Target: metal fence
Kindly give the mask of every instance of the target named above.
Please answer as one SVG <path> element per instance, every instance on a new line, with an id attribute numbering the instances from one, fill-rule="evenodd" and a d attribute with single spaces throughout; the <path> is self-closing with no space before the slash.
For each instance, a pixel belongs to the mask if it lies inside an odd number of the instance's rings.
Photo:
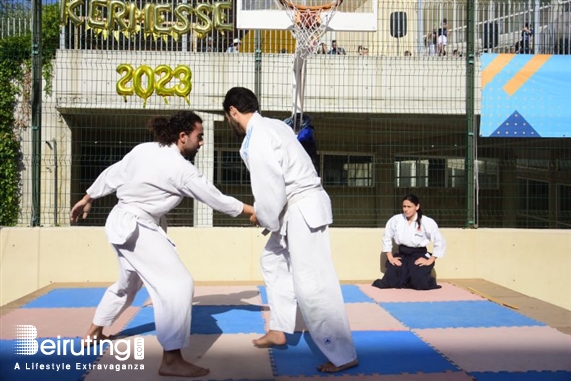
<path id="1" fill-rule="evenodd" d="M 31 29 L 30 27 L 31 23 L 31 18 L 9 17 L 5 17 L 0 19 L 0 38 L 6 38 L 12 36 L 19 36 L 29 34 Z"/>
<path id="2" fill-rule="evenodd" d="M 322 40 L 330 48 L 330 41 L 336 38 L 349 54 L 361 54 L 358 47 L 367 47 L 368 54 L 387 56 L 402 55 L 406 52 L 416 55 L 452 55 L 456 51 L 460 54 L 466 50 L 467 1 L 438 1 L 426 0 L 421 2 L 413 1 L 379 1 L 379 29 L 390 33 L 353 32 L 347 33 L 331 31 Z M 476 52 L 547 54 L 571 54 L 569 43 L 571 39 L 570 16 L 571 1 L 530 0 L 526 1 L 473 1 L 475 12 Z M 116 31 L 107 33 L 96 25 L 107 21 L 108 8 L 101 8 L 99 19 L 86 18 L 92 11 L 91 2 L 87 1 L 73 8 L 73 12 L 84 18 L 82 22 L 68 22 L 62 32 L 62 49 L 80 49 L 154 51 L 224 52 L 232 45 L 235 38 L 244 39 L 243 52 L 253 53 L 255 49 L 253 33 L 234 28 L 220 32 L 206 21 L 206 25 L 199 32 L 191 28 L 188 33 L 182 35 L 169 33 L 155 34 L 145 31 L 144 21 L 136 33 L 125 33 Z M 294 45 L 289 32 L 268 30 L 261 33 L 262 53 L 293 52 Z M 166 1 L 153 1 L 138 0 L 128 3 L 142 12 L 151 4 L 174 4 Z M 174 25 L 177 16 L 175 12 L 162 13 L 164 25 Z M 524 49 L 522 32 L 527 24 L 532 33 L 528 47 Z M 446 49 L 438 49 L 438 37 L 445 32 L 448 40 Z M 235 25 L 236 14 L 235 9 L 226 15 L 226 24 Z M 362 3 L 367 1 L 353 0 Z"/>
<path id="3" fill-rule="evenodd" d="M 568 229 L 571 225 L 571 137 L 493 139 L 479 134 L 482 109 L 481 58 L 488 53 L 552 54 L 568 56 L 571 31 L 569 1 L 513 1 L 509 2 L 425 1 L 380 1 L 378 32 L 328 32 L 323 40 L 329 47 L 333 39 L 347 51 L 345 56 L 317 55 L 309 59 L 305 111 L 313 117 L 319 151 L 319 171 L 324 186 L 333 200 L 335 227 L 383 227 L 389 217 L 399 211 L 402 196 L 412 191 L 420 197 L 425 213 L 445 227 L 499 227 Z M 33 139 L 30 112 L 23 94 L 14 112 L 28 125 L 16 130 L 22 145 L 20 226 L 31 225 L 35 213 L 42 225 L 67 225 L 69 209 L 104 168 L 118 160 L 138 143 L 152 139 L 144 128 L 147 118 L 181 109 L 194 109 L 205 119 L 207 145 L 194 164 L 221 190 L 246 202 L 252 202 L 248 172 L 240 160 L 237 142 L 221 115 L 221 98 L 229 87 L 238 85 L 258 89 L 264 115 L 284 119 L 290 116 L 292 55 L 295 42 L 289 31 L 208 30 L 200 35 L 191 29 L 185 35 L 144 33 L 146 28 L 122 30 L 119 22 L 107 31 L 105 7 L 98 10 L 88 1 L 75 3 L 60 31 L 56 58 L 52 63 L 51 94 L 42 94 L 40 147 Z M 186 97 L 164 97 L 136 93 L 128 95 L 117 93 L 121 64 L 136 69 L 144 66 L 151 76 L 159 65 L 190 67 L 192 90 Z M 246 220 L 229 218 L 188 199 L 168 215 L 170 226 L 247 226 Z M 117 199 L 110 196 L 96 201 L 94 211 L 82 225 L 101 225 Z M 242 41 L 240 54 L 225 53 L 236 37 Z M 147 4 L 179 4 L 179 2 L 131 2 L 143 10 Z M 9 38 L 18 28 L 5 28 L 2 22 L 2 38 Z M 473 31 L 474 55 L 469 57 L 469 26 Z M 34 154 L 40 158 L 39 174 L 33 175 Z M 172 25 L 171 13 L 166 13 L 160 25 Z M 226 23 L 235 23 L 235 10 L 228 13 Z M 31 85 L 23 83 L 21 94 L 31 93 Z M 143 90 L 149 90 L 149 79 L 143 80 Z M 533 31 L 527 38 L 524 30 L 526 26 Z M 4 12 L 0 20 L 10 19 Z"/>

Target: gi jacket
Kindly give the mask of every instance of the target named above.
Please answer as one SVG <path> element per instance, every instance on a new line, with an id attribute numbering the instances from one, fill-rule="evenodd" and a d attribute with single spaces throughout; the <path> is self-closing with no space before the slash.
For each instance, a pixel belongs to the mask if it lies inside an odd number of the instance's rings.
<path id="1" fill-rule="evenodd" d="M 273 232 L 280 232 L 283 236 L 287 227 L 287 214 L 288 208 L 295 207 L 299 208 L 307 224 L 313 228 L 318 228 L 332 223 L 331 201 L 321 186 L 321 180 L 318 176 L 310 158 L 290 127 L 282 121 L 263 117 L 259 113 L 255 113 L 251 118 L 248 124 L 245 137 L 241 147 L 240 154 L 246 166 L 250 172 L 252 191 L 255 199 L 254 207 L 260 225 Z"/>

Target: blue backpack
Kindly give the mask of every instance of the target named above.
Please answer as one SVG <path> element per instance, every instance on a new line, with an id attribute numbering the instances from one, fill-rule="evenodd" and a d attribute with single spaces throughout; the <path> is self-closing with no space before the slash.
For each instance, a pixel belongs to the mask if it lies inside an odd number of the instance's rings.
<path id="1" fill-rule="evenodd" d="M 304 114 L 300 121 L 300 115 L 299 113 L 295 115 L 298 119 L 298 125 L 301 129 L 297 135 L 298 140 L 304 148 L 310 157 L 317 172 L 318 170 L 318 162 L 317 145 L 315 139 L 314 132 L 314 128 L 312 124 L 312 119 L 308 114 Z M 294 128 L 294 120 L 293 116 L 288 118 L 283 121 L 292 128 Z"/>

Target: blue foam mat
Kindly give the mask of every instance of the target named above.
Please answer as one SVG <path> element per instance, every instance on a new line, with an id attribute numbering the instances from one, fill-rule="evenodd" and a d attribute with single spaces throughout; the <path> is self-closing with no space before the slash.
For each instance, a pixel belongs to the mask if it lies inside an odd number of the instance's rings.
<path id="1" fill-rule="evenodd" d="M 527 372 L 471 372 L 468 374 L 477 381 L 571 381 L 571 372 L 561 371 L 554 372 L 550 371 L 531 371 Z"/>
<path id="2" fill-rule="evenodd" d="M 346 303 L 369 303 L 374 302 L 374 300 L 362 292 L 358 286 L 354 285 L 342 285 L 341 288 L 345 304 Z"/>
<path id="3" fill-rule="evenodd" d="M 252 333 L 265 334 L 265 323 L 262 315 L 260 306 L 250 305 L 239 305 L 237 306 L 193 306 L 192 315 L 192 327 L 191 332 L 194 334 L 213 334 L 222 333 L 226 334 L 245 333 Z"/>
<path id="4" fill-rule="evenodd" d="M 44 295 L 37 298 L 22 306 L 21 308 L 82 308 L 97 307 L 107 288 L 61 288 L 52 290 Z M 133 307 L 142 306 L 149 297 L 148 291 L 143 287 L 138 293 L 133 303 Z"/>
<path id="5" fill-rule="evenodd" d="M 353 335 L 359 361 L 359 366 L 343 372 L 343 375 L 356 375 L 416 373 L 437 373 L 449 371 L 458 371 L 459 369 L 413 333 L 408 331 L 355 331 Z M 324 374 L 317 371 L 316 366 L 327 361 L 318 349 L 308 333 L 296 333 L 292 335 L 287 335 L 288 345 L 283 347 L 277 347 L 272 349 L 275 367 L 278 376 L 315 376 Z"/>
<path id="6" fill-rule="evenodd" d="M 387 311 L 406 326 L 412 329 L 447 328 L 479 328 L 502 327 L 535 326 L 543 326 L 546 325 L 510 309 L 489 301 L 456 301 L 452 302 L 388 302 L 379 304 Z"/>
<path id="7" fill-rule="evenodd" d="M 192 313 L 191 334 L 225 334 L 250 333 L 265 334 L 265 324 L 262 315 L 260 306 L 246 305 L 240 305 L 238 306 L 193 306 Z M 147 307 L 140 310 L 133 318 L 121 333 L 121 335 L 156 335 L 154 320 L 154 309 L 151 307 Z"/>
<path id="8" fill-rule="evenodd" d="M 70 348 L 68 343 L 67 346 L 68 351 L 66 355 L 55 353 L 51 355 L 46 355 L 39 351 L 33 355 L 26 355 L 16 354 L 15 348 L 16 340 L 0 340 L 0 380 L 5 381 L 29 381 L 46 380 L 69 381 L 78 381 L 87 370 L 82 367 L 92 363 L 100 356 L 100 350 L 97 351 L 97 355 L 93 355 L 91 350 L 89 356 L 85 350 L 83 355 L 76 356 L 70 353 Z M 81 339 L 77 338 L 73 340 L 74 353 L 80 353 L 81 349 Z M 52 370 L 53 365 L 69 365 L 70 369 Z M 54 338 L 37 339 L 39 347 L 45 340 L 58 340 Z M 50 369 L 34 369 L 41 365 L 50 366 Z M 15 368 L 18 363 L 19 369 Z M 66 345 L 60 342 L 60 345 Z M 59 353 L 63 353 L 62 349 Z"/>

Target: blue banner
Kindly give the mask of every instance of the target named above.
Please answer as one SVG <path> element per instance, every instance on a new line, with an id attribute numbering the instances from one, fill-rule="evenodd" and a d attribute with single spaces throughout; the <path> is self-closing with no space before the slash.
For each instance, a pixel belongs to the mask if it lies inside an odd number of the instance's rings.
<path id="1" fill-rule="evenodd" d="M 571 137 L 571 56 L 555 55 L 497 54 L 483 54 L 481 59 L 482 67 L 481 73 L 482 81 L 482 101 L 480 135 L 486 137 L 528 138 L 547 137 Z"/>

